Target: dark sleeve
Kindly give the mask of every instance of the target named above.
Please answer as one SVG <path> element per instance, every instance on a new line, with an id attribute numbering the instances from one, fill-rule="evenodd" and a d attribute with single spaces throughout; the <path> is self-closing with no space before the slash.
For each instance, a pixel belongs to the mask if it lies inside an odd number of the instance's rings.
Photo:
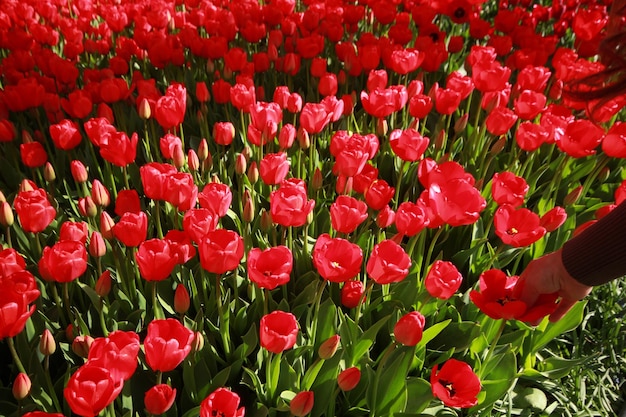
<path id="1" fill-rule="evenodd" d="M 562 260 L 565 267 L 572 277 L 586 285 L 593 286 L 600 285 L 619 277 L 626 275 L 626 202 L 623 202 L 607 215 L 575 237 L 566 242 L 562 251 Z"/>

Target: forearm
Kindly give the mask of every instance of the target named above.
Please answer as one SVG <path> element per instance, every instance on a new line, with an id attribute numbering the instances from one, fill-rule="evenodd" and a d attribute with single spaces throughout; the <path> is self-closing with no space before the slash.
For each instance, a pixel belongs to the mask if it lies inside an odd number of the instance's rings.
<path id="1" fill-rule="evenodd" d="M 596 223 L 577 236 L 571 239 L 563 245 L 562 258 L 563 264 L 570 275 L 583 284 L 593 286 L 602 284 L 619 277 L 626 275 L 626 201 Z"/>

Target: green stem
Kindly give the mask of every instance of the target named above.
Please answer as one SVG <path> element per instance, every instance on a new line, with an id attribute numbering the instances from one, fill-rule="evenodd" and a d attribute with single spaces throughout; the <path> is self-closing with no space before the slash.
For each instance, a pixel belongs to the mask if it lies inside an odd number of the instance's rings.
<path id="1" fill-rule="evenodd" d="M 482 374 L 485 368 L 484 366 L 492 356 L 496 346 L 506 326 L 506 320 L 500 319 L 500 325 L 495 336 L 490 345 L 489 349 L 486 354 L 482 362 L 478 375 L 479 379 L 482 379 Z"/>
<path id="2" fill-rule="evenodd" d="M 26 373 L 26 371 L 21 361 L 15 348 L 14 342 L 12 337 L 10 337 L 6 339 L 12 356 L 15 364 L 17 367 L 20 373 Z"/>
<path id="3" fill-rule="evenodd" d="M 220 333 L 222 337 L 224 347 L 225 355 L 228 359 L 230 356 L 230 343 L 229 326 L 229 322 L 226 316 L 222 302 L 221 295 L 221 274 L 216 274 L 216 286 L 215 291 L 216 295 L 216 299 L 219 317 L 219 327 Z"/>

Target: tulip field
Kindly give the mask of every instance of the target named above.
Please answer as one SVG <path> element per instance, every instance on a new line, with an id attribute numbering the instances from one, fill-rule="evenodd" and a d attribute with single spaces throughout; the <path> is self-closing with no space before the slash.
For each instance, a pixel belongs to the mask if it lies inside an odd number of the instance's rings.
<path id="1" fill-rule="evenodd" d="M 587 80 L 608 65 L 598 53 L 604 41 L 625 25 L 611 1 L 439 0 L 114 0 L 3 0 L 0 17 L 0 417 L 269 416 L 616 416 L 622 406 L 626 357 L 620 280 L 597 288 L 556 323 L 547 318 L 559 306 L 558 294 L 544 295 L 532 306 L 517 298 L 516 281 L 530 261 L 555 250 L 626 200 L 624 96 L 583 101 L 579 93 L 592 89 Z"/>

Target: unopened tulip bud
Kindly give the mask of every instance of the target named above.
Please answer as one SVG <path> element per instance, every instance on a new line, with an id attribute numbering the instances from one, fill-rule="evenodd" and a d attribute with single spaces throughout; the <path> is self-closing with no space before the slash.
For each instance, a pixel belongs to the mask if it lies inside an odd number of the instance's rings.
<path id="1" fill-rule="evenodd" d="M 45 166 L 44 167 L 44 178 L 46 182 L 50 183 L 56 180 L 56 173 L 54 169 L 54 168 L 50 162 L 46 162 Z"/>
<path id="2" fill-rule="evenodd" d="M 143 98 L 139 104 L 138 112 L 141 119 L 147 120 L 150 119 L 151 115 L 151 110 L 150 105 L 147 99 Z"/>
<path id="3" fill-rule="evenodd" d="M 256 161 L 252 161 L 248 170 L 247 176 L 250 183 L 254 184 L 258 181 L 259 177 L 259 172 L 258 167 Z"/>
<path id="4" fill-rule="evenodd" d="M 166 384 L 161 384 L 154 386 L 147 391 L 144 396 L 144 404 L 149 415 L 157 416 L 165 413 L 170 409 L 174 402 L 176 397 L 176 389 L 173 388 Z"/>
<path id="5" fill-rule="evenodd" d="M 540 219 L 540 225 L 545 228 L 547 232 L 553 232 L 558 228 L 565 222 L 567 218 L 567 214 L 564 208 L 559 206 L 556 206 L 544 214 Z"/>
<path id="6" fill-rule="evenodd" d="M 387 205 L 381 210 L 379 212 L 376 218 L 376 223 L 379 228 L 383 229 L 389 226 L 394 223 L 395 219 L 395 212 Z"/>
<path id="7" fill-rule="evenodd" d="M 72 342 L 72 351 L 79 356 L 84 358 L 88 357 L 89 350 L 94 340 L 92 336 L 86 335 L 78 335 Z"/>
<path id="8" fill-rule="evenodd" d="M 208 74 L 211 74 L 215 72 L 215 65 L 213 60 L 212 59 L 208 59 L 206 65 L 206 69 Z"/>
<path id="9" fill-rule="evenodd" d="M 242 175 L 246 172 L 247 166 L 247 162 L 245 156 L 241 153 L 240 153 L 236 155 L 235 166 L 235 171 L 238 175 Z"/>
<path id="10" fill-rule="evenodd" d="M 458 133 L 464 131 L 467 125 L 469 116 L 466 112 L 464 115 L 455 122 L 454 129 L 455 133 Z"/>
<path id="11" fill-rule="evenodd" d="M 22 142 L 25 144 L 34 142 L 33 141 L 33 139 L 30 133 L 26 130 L 22 130 L 21 137 L 22 135 Z"/>
<path id="12" fill-rule="evenodd" d="M 194 339 L 192 343 L 192 349 L 194 352 L 198 352 L 202 350 L 204 346 L 205 341 L 202 332 L 197 331 L 199 332 L 195 332 L 194 337 Z"/>
<path id="13" fill-rule="evenodd" d="M 65 330 L 65 334 L 66 338 L 69 343 L 72 343 L 76 336 L 75 332 L 73 331 L 75 330 L 73 324 L 70 323 L 66 328 Z"/>
<path id="14" fill-rule="evenodd" d="M 190 296 L 188 291 L 186 287 L 182 284 L 178 284 L 175 291 L 174 298 L 174 310 L 179 314 L 185 314 L 189 310 L 190 306 Z"/>
<path id="15" fill-rule="evenodd" d="M 313 222 L 314 218 L 314 212 L 312 211 L 308 213 L 306 217 L 306 224 L 309 225 Z"/>
<path id="16" fill-rule="evenodd" d="M 376 128 L 376 132 L 377 136 L 381 137 L 386 135 L 388 131 L 388 123 L 386 119 L 379 118 L 377 119 Z"/>
<path id="17" fill-rule="evenodd" d="M 253 151 L 251 147 L 246 145 L 242 151 L 243 156 L 244 155 L 246 162 L 249 162 L 253 156 Z"/>
<path id="18" fill-rule="evenodd" d="M 255 207 L 254 202 L 251 197 L 249 191 L 246 189 L 244 193 L 244 197 L 243 218 L 244 222 L 250 223 L 254 220 L 255 214 Z"/>
<path id="19" fill-rule="evenodd" d="M 96 282 L 95 286 L 95 290 L 98 295 L 103 298 L 109 294 L 112 287 L 112 282 L 111 273 L 109 270 L 105 270 L 100 276 Z"/>
<path id="20" fill-rule="evenodd" d="M 197 152 L 199 160 L 203 162 L 206 160 L 209 155 L 209 152 L 207 140 L 204 138 L 202 138 L 200 143 L 198 147 L 198 152 Z"/>
<path id="21" fill-rule="evenodd" d="M 77 160 L 73 160 L 70 164 L 70 168 L 71 174 L 73 178 L 76 182 L 80 184 L 86 182 L 88 179 L 88 174 L 85 165 L 81 161 Z"/>
<path id="22" fill-rule="evenodd" d="M 104 256 L 106 253 L 106 244 L 103 237 L 99 231 L 93 231 L 90 238 L 88 249 L 89 253 L 92 257 L 97 258 Z"/>
<path id="23" fill-rule="evenodd" d="M 326 360 L 332 358 L 336 352 L 339 346 L 340 340 L 340 335 L 334 335 L 325 341 L 321 344 L 318 350 L 318 354 L 321 358 Z"/>
<path id="24" fill-rule="evenodd" d="M 293 416 L 299 417 L 308 415 L 312 411 L 314 404 L 314 391 L 302 391 L 297 394 L 291 401 L 289 407 L 290 407 L 290 411 Z"/>
<path id="25" fill-rule="evenodd" d="M 187 157 L 189 169 L 193 172 L 197 171 L 198 170 L 200 166 L 200 162 L 197 153 L 192 149 L 191 148 L 188 152 L 188 156 Z"/>
<path id="26" fill-rule="evenodd" d="M 14 397 L 17 401 L 21 401 L 25 399 L 29 395 L 31 388 L 31 381 L 27 374 L 23 373 L 19 373 L 14 381 L 12 389 L 12 393 Z"/>
<path id="27" fill-rule="evenodd" d="M 203 103 L 207 102 L 210 98 L 210 94 L 207 86 L 205 82 L 197 82 L 196 85 L 196 97 L 198 101 Z"/>
<path id="28" fill-rule="evenodd" d="M 179 170 L 185 166 L 185 156 L 181 146 L 176 146 L 174 149 L 172 157 L 173 157 L 173 165 Z"/>
<path id="29" fill-rule="evenodd" d="M 320 169 L 316 167 L 315 172 L 314 170 L 313 176 L 311 182 L 311 188 L 314 192 L 315 191 L 319 190 L 322 186 L 323 182 L 323 177 Z"/>
<path id="30" fill-rule="evenodd" d="M 110 203 L 110 196 L 109 192 L 105 186 L 97 179 L 94 179 L 92 185 L 91 196 L 95 204 L 101 207 L 107 207 Z"/>
<path id="31" fill-rule="evenodd" d="M 91 196 L 89 196 L 79 199 L 78 206 L 81 216 L 88 217 L 92 218 L 96 216 L 98 212 L 98 209 Z"/>
<path id="32" fill-rule="evenodd" d="M 409 129 L 418 130 L 419 130 L 419 126 L 420 122 L 419 119 L 413 118 L 409 125 Z"/>
<path id="33" fill-rule="evenodd" d="M 273 221 L 270 212 L 269 212 L 264 209 L 261 212 L 261 226 L 262 230 L 268 231 L 272 228 L 273 224 Z"/>
<path id="34" fill-rule="evenodd" d="M 9 227 L 13 225 L 14 221 L 14 215 L 11 207 L 9 203 L 5 201 L 1 203 L 0 204 L 0 223 L 4 226 Z"/>
<path id="35" fill-rule="evenodd" d="M 496 155 L 500 153 L 504 148 L 506 144 L 507 140 L 506 136 L 501 136 L 494 144 L 490 150 L 491 151 L 489 151 L 491 155 Z"/>
<path id="36" fill-rule="evenodd" d="M 568 206 L 576 203 L 582 194 L 583 188 L 582 186 L 578 186 L 573 190 L 569 193 L 568 193 L 564 199 L 564 205 Z"/>
<path id="37" fill-rule="evenodd" d="M 307 149 L 311 146 L 310 139 L 308 132 L 301 127 L 297 129 L 297 135 L 296 135 L 299 145 L 301 149 Z"/>
<path id="38" fill-rule="evenodd" d="M 19 190 L 20 192 L 31 191 L 36 190 L 34 189 L 38 188 L 36 184 L 32 181 L 27 179 L 25 179 L 20 183 Z"/>
<path id="39" fill-rule="evenodd" d="M 42 355 L 48 356 L 52 355 L 56 350 L 56 342 L 53 335 L 49 329 L 44 329 L 40 338 L 39 346 L 39 350 Z"/>
<path id="40" fill-rule="evenodd" d="M 102 211 L 100 218 L 100 232 L 105 239 L 110 240 L 114 238 L 113 227 L 115 224 L 114 220 L 111 217 L 106 211 Z"/>
<path id="41" fill-rule="evenodd" d="M 211 170 L 213 165 L 213 161 L 211 153 L 208 153 L 207 157 L 203 162 L 203 167 L 205 171 L 209 171 Z"/>
<path id="42" fill-rule="evenodd" d="M 355 367 L 351 367 L 343 371 L 338 375 L 337 382 L 340 389 L 344 391 L 349 391 L 353 389 L 357 386 L 360 381 L 361 373 L 359 369 Z"/>
<path id="43" fill-rule="evenodd" d="M 606 182 L 607 181 L 609 177 L 611 172 L 609 168 L 607 167 L 603 167 L 605 168 L 602 168 L 597 177 L 599 182 L 602 183 Z"/>
<path id="44" fill-rule="evenodd" d="M 446 143 L 447 135 L 445 131 L 441 130 L 438 134 L 434 141 L 434 147 L 435 151 L 438 151 L 444 148 Z"/>
<path id="45" fill-rule="evenodd" d="M 113 111 L 110 106 L 103 102 L 98 105 L 97 110 L 97 116 L 101 118 L 105 118 L 109 123 L 114 124 L 115 122 Z"/>
<path id="46" fill-rule="evenodd" d="M 6 197 L 2 191 L 0 191 L 0 203 L 2 203 L 7 202 Z"/>

